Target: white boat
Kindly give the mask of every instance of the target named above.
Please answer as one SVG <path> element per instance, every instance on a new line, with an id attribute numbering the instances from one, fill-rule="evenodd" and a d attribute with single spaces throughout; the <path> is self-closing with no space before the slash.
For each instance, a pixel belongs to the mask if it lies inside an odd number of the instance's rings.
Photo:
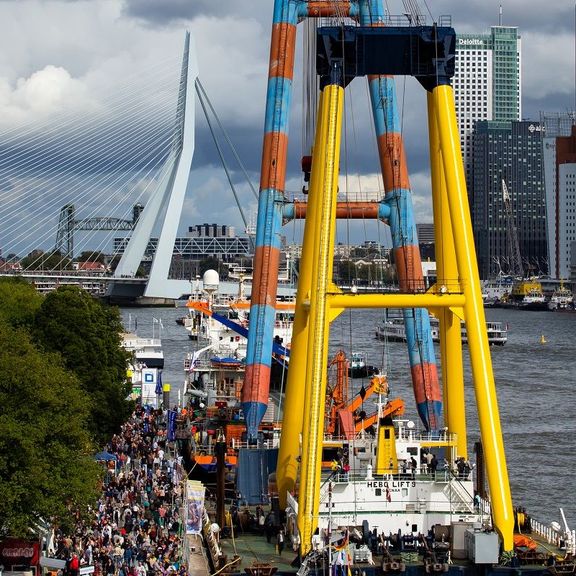
<path id="1" fill-rule="evenodd" d="M 324 441 L 325 454 L 339 454 L 334 470 L 323 470 L 319 527 L 325 531 L 331 526 L 359 526 L 367 518 L 370 531 L 407 538 L 406 543 L 416 534 L 427 534 L 438 525 L 446 526 L 461 524 L 462 530 L 475 529 L 480 533 L 490 522 L 489 514 L 484 514 L 475 496 L 472 470 L 474 466 L 458 457 L 455 438 L 442 432 L 433 434 L 418 430 L 412 421 L 396 419 L 380 425 L 375 435 L 362 434 L 350 440 L 332 439 Z M 498 538 L 492 533 L 491 551 L 495 563 L 498 559 Z"/>
<path id="2" fill-rule="evenodd" d="M 246 335 L 249 323 L 250 313 L 250 300 L 245 296 L 243 281 L 239 282 L 236 297 L 228 294 L 220 294 L 218 273 L 210 269 L 203 276 L 203 288 L 187 301 L 188 315 L 183 322 L 184 327 L 188 330 L 190 339 L 199 341 L 205 344 L 223 342 L 238 358 L 245 359 L 247 343 Z M 288 348 L 291 341 L 295 310 L 295 298 L 289 295 L 277 299 L 273 336 L 275 343 Z"/>
<path id="3" fill-rule="evenodd" d="M 387 318 L 377 325 L 376 330 L 376 338 L 380 340 L 395 341 L 406 341 L 406 336 L 404 320 L 402 316 L 393 316 Z M 490 345 L 502 345 L 506 344 L 508 337 L 508 328 L 507 324 L 497 321 L 487 321 L 486 325 L 488 340 Z M 434 342 L 440 342 L 440 328 L 438 319 L 431 316 L 430 319 L 431 337 Z M 466 328 L 463 323 L 461 327 L 462 343 L 468 343 Z"/>
<path id="4" fill-rule="evenodd" d="M 513 283 L 513 277 L 504 275 L 500 275 L 494 278 L 485 280 L 481 282 L 482 298 L 485 306 L 490 306 L 500 302 L 506 299 L 512 291 Z"/>
<path id="5" fill-rule="evenodd" d="M 527 310 L 545 310 L 548 308 L 546 298 L 543 292 L 541 283 L 536 278 L 524 280 L 514 283 L 512 291 L 506 301 L 501 305 L 508 307 L 517 308 Z"/>
<path id="6" fill-rule="evenodd" d="M 559 288 L 554 291 L 548 303 L 548 308 L 551 310 L 565 310 L 574 308 L 574 296 L 571 290 L 565 287 L 561 281 Z"/>
<path id="7" fill-rule="evenodd" d="M 127 377 L 132 383 L 131 399 L 141 401 L 143 405 L 148 405 L 154 408 L 159 407 L 161 393 L 158 393 L 158 386 L 162 387 L 162 381 L 161 376 L 164 365 L 164 357 L 161 340 L 157 338 L 143 338 L 133 333 L 129 332 L 122 334 L 122 347 L 132 355 L 127 371 Z"/>
<path id="8" fill-rule="evenodd" d="M 164 355 L 163 353 L 161 339 L 157 338 L 144 338 L 132 333 L 126 333 L 122 335 L 122 346 L 129 352 L 133 354 L 134 363 L 142 366 L 142 367 L 162 369 L 164 366 Z"/>

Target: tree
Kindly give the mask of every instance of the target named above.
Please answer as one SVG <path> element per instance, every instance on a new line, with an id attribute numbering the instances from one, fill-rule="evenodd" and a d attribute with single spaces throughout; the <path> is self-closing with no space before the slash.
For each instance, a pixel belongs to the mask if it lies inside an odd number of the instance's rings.
<path id="1" fill-rule="evenodd" d="M 23 269 L 36 270 L 59 270 L 72 269 L 72 261 L 68 258 L 64 256 L 63 257 L 59 251 L 45 253 L 39 250 L 35 250 L 22 259 L 21 264 Z"/>
<path id="2" fill-rule="evenodd" d="M 105 307 L 80 288 L 72 286 L 63 286 L 48 294 L 45 298 L 36 316 L 35 335 L 38 341 L 47 351 L 58 352 L 62 355 L 65 366 L 77 375 L 84 390 L 89 398 L 89 427 L 97 441 L 103 442 L 119 431 L 121 424 L 127 420 L 133 409 L 133 403 L 126 399 L 132 388 L 126 380 L 126 371 L 129 355 L 121 346 L 121 333 L 123 329 L 117 308 Z"/>
<path id="3" fill-rule="evenodd" d="M 30 328 L 33 324 L 35 316 L 42 302 L 42 297 L 29 282 L 22 278 L 2 278 L 0 281 L 0 316 L 4 317 L 9 324 L 14 327 L 26 327 Z"/>
<path id="4" fill-rule="evenodd" d="M 84 512 L 97 498 L 100 470 L 92 458 L 93 450 L 86 424 L 89 413 L 89 401 L 77 378 L 65 369 L 58 355 L 39 353 L 26 330 L 12 328 L 4 319 L 0 318 L 0 370 L 2 374 L 0 381 L 0 533 L 29 538 L 29 528 L 42 518 L 64 526 L 73 521 L 71 510 Z"/>
<path id="5" fill-rule="evenodd" d="M 104 253 L 97 251 L 84 251 L 79 255 L 78 261 L 83 262 L 97 262 L 102 264 L 106 264 L 106 256 Z"/>
<path id="6" fill-rule="evenodd" d="M 349 284 L 353 283 L 356 279 L 357 275 L 357 271 L 354 262 L 346 260 L 335 261 L 336 276 L 339 281 L 345 284 Z"/>

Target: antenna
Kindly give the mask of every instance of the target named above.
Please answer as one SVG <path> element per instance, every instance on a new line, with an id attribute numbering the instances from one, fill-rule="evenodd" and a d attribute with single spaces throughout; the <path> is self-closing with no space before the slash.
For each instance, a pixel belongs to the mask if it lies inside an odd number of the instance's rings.
<path id="1" fill-rule="evenodd" d="M 503 9 L 501 4 L 500 3 L 499 10 L 499 26 L 503 26 L 502 25 Z"/>

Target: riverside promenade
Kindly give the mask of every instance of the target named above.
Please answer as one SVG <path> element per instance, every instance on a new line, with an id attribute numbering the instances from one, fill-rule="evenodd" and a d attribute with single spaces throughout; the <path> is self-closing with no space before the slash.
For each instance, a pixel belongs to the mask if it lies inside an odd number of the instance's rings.
<path id="1" fill-rule="evenodd" d="M 90 519 L 77 520 L 74 532 L 67 535 L 57 529 L 49 552 L 50 556 L 66 560 L 76 554 L 80 560 L 80 567 L 93 565 L 97 576 L 177 576 L 203 576 L 209 574 L 200 536 L 196 536 L 190 552 L 183 550 L 184 535 L 183 507 L 185 472 L 179 455 L 175 453 L 172 442 L 167 441 L 166 412 L 138 406 L 129 421 L 124 424 L 120 433 L 112 438 L 104 451 L 97 458 L 106 469 L 102 492 Z"/>

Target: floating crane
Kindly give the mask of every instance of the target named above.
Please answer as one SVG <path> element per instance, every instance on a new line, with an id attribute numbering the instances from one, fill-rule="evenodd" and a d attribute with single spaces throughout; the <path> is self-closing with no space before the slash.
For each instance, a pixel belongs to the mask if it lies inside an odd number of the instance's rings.
<path id="1" fill-rule="evenodd" d="M 440 430 L 442 399 L 433 344 L 419 335 L 430 332 L 428 309 L 440 317 L 440 346 L 446 430 L 456 436 L 455 445 L 459 455 L 467 454 L 463 359 L 460 320 L 464 319 L 468 336 L 470 362 L 491 499 L 493 523 L 502 540 L 503 551 L 512 552 L 514 518 L 471 223 L 462 162 L 451 79 L 454 73 L 456 35 L 448 20 L 442 18 L 431 26 L 406 26 L 405 19 L 389 20 L 382 1 L 334 1 L 274 0 L 274 5 L 256 241 L 245 380 L 242 392 L 242 406 L 246 420 L 248 443 L 256 444 L 259 423 L 265 413 L 268 396 L 280 246 L 280 228 L 287 213 L 285 190 L 290 100 L 292 93 L 297 22 L 309 17 L 343 17 L 356 19 L 359 26 L 319 26 L 316 36 L 316 72 L 320 79 L 320 93 L 307 203 L 302 211 L 306 216 L 280 448 L 278 456 L 277 479 L 281 508 L 299 480 L 297 519 L 302 557 L 312 549 L 312 538 L 318 526 L 320 500 L 330 324 L 346 308 L 403 308 L 409 342 L 410 371 L 419 414 L 427 430 Z M 400 291 L 392 294 L 370 294 L 346 293 L 332 282 L 336 218 L 356 213 L 337 201 L 345 88 L 355 77 L 367 76 L 385 191 L 384 200 L 373 206 L 359 209 L 389 223 Z M 436 234 L 438 283 L 427 291 L 423 279 L 400 121 L 395 104 L 396 95 L 393 75 L 414 76 L 427 92 L 432 194 Z M 377 469 L 386 469 L 386 452 L 391 444 L 389 440 L 378 443 Z M 292 205 L 293 218 L 301 207 Z M 381 427 L 383 435 L 391 428 Z"/>

